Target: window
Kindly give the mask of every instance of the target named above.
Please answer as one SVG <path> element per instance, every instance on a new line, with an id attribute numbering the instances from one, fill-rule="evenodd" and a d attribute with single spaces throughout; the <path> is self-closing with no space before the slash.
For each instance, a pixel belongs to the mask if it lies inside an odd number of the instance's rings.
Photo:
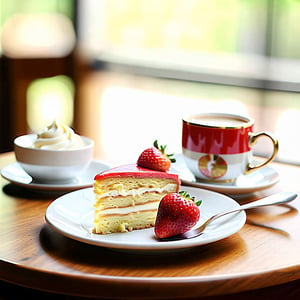
<path id="1" fill-rule="evenodd" d="M 297 153 L 300 149 L 300 144 L 291 137 L 296 137 L 299 126 L 300 101 L 298 92 L 300 88 L 300 55 L 298 39 L 300 28 L 297 24 L 300 17 L 300 0 L 167 0 L 163 1 L 149 0 L 111 0 L 93 1 L 79 1 L 79 43 L 89 56 L 96 69 L 106 73 L 106 80 L 99 76 L 97 91 L 96 101 L 100 117 L 97 124 L 101 141 L 101 155 L 105 154 L 114 161 L 120 159 L 119 148 L 120 144 L 128 150 L 127 157 L 136 157 L 136 139 L 141 148 L 146 146 L 155 138 L 159 138 L 180 152 L 180 118 L 183 113 L 212 110 L 225 111 L 248 114 L 256 119 L 256 129 L 273 131 L 278 137 L 281 143 L 278 159 L 300 163 Z M 256 148 L 256 154 L 266 155 L 266 147 L 263 145 Z"/>
<path id="2" fill-rule="evenodd" d="M 162 2 L 155 0 L 103 0 L 101 1 L 85 1 L 79 2 L 79 41 L 92 58 L 105 63 L 109 62 L 114 63 L 114 68 L 128 66 L 135 67 L 135 71 L 146 72 L 159 76 L 183 79 L 276 89 L 299 90 L 300 75 L 299 71 L 300 46 L 295 37 L 299 37 L 300 29 L 297 25 L 300 14 L 300 1 L 296 0 L 180 0 L 166 0 Z"/>

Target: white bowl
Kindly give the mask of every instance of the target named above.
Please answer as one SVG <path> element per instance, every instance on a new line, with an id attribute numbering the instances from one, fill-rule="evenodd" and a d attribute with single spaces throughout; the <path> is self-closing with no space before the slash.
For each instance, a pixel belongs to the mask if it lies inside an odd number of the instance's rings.
<path id="1" fill-rule="evenodd" d="M 16 159 L 21 166 L 35 181 L 49 183 L 65 181 L 69 181 L 73 179 L 88 167 L 92 159 L 93 155 L 94 141 L 86 137 L 81 137 L 83 140 L 85 145 L 82 147 L 77 149 L 59 150 L 51 150 L 32 148 L 31 146 L 36 138 L 36 134 L 30 134 L 17 137 L 14 141 L 14 148 Z"/>

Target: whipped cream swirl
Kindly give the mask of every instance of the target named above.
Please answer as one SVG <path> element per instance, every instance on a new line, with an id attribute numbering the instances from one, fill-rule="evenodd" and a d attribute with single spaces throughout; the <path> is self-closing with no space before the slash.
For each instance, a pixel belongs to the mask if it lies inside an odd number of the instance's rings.
<path id="1" fill-rule="evenodd" d="M 35 142 L 34 142 L 32 146 L 33 148 L 46 149 L 62 150 L 71 149 L 76 149 L 80 148 L 84 146 L 84 142 L 78 134 L 75 134 L 73 130 L 69 127 L 56 121 L 55 121 L 50 125 L 43 131 L 37 134 L 37 138 Z"/>

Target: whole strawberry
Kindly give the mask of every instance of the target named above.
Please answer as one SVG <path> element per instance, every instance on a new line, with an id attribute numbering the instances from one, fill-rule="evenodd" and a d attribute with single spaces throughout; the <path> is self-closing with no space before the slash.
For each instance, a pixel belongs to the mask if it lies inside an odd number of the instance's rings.
<path id="1" fill-rule="evenodd" d="M 157 140 L 154 143 L 154 147 L 148 148 L 143 151 L 140 155 L 137 162 L 137 165 L 141 167 L 152 169 L 165 172 L 169 170 L 171 165 L 171 163 L 176 161 L 175 158 L 171 157 L 175 154 L 165 154 L 166 146 L 159 146 Z"/>
<path id="2" fill-rule="evenodd" d="M 157 237 L 162 239 L 180 234 L 185 232 L 191 229 L 198 221 L 200 217 L 200 210 L 198 206 L 201 204 L 201 201 L 195 202 L 194 198 L 190 198 L 192 197 L 184 191 L 177 193 L 171 193 L 163 197 L 160 203 L 158 210 L 154 231 Z"/>

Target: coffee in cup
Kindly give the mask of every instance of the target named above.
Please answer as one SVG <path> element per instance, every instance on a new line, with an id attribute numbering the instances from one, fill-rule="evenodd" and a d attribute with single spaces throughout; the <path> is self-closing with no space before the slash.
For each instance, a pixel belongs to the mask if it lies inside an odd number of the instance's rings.
<path id="1" fill-rule="evenodd" d="M 253 132 L 254 120 L 248 117 L 238 115 L 221 113 L 204 113 L 202 114 L 192 115 L 183 119 L 182 136 L 182 150 L 184 159 L 188 167 L 195 176 L 200 179 L 217 182 L 228 182 L 233 181 L 241 175 L 245 174 L 263 167 L 270 163 L 276 157 L 278 150 L 278 140 L 269 132 L 264 131 L 255 133 Z M 261 163 L 257 164 L 252 163 L 252 148 L 256 143 L 258 139 L 264 137 L 271 140 L 273 147 L 272 153 L 266 160 Z"/>

